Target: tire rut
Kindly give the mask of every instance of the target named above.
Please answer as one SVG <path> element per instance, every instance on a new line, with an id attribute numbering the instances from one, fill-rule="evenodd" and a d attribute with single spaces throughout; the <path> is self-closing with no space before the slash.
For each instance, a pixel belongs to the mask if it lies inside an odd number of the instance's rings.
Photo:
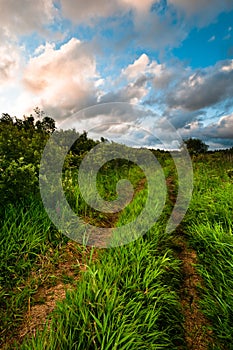
<path id="1" fill-rule="evenodd" d="M 179 294 L 183 317 L 184 317 L 184 336 L 187 350 L 205 350 L 209 349 L 209 345 L 213 344 L 212 333 L 210 329 L 210 321 L 205 317 L 200 308 L 200 297 L 199 288 L 204 286 L 204 283 L 201 277 L 198 273 L 195 266 L 198 264 L 197 252 L 189 247 L 188 241 L 182 221 L 173 235 L 172 242 L 172 248 L 175 252 L 176 256 L 180 260 L 181 264 L 182 282 Z M 167 180 L 168 196 L 173 207 L 176 201 L 175 188 L 173 177 L 169 177 Z M 178 211 L 175 215 L 179 215 Z"/>

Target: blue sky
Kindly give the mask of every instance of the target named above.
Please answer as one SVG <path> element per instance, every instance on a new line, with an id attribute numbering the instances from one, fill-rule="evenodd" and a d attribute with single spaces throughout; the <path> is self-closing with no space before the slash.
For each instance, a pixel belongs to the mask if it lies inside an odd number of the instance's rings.
<path id="1" fill-rule="evenodd" d="M 200 137 L 213 148 L 222 148 L 233 146 L 233 0 L 143 0 L 95 0 L 82 1 L 66 0 L 39 0 L 35 3 L 29 0 L 13 1 L 1 0 L 1 13 L 0 51 L 2 60 L 0 64 L 0 111 L 21 117 L 25 114 L 33 113 L 33 109 L 37 106 L 53 117 L 59 125 L 68 125 L 76 118 L 78 131 L 89 130 L 94 127 L 101 129 L 101 136 L 114 138 L 113 128 L 110 124 L 119 123 L 115 130 L 115 138 L 123 141 L 129 139 L 126 129 L 131 131 L 130 139 L 144 146 L 156 146 L 148 135 L 138 140 L 138 129 L 132 134 L 132 128 L 123 127 L 128 125 L 142 127 L 155 136 L 161 128 L 164 119 L 171 123 L 182 138 L 193 137 Z M 141 113 L 122 112 L 122 108 L 117 109 L 117 102 L 129 103 Z M 83 113 L 79 110 L 103 103 L 101 110 L 92 108 L 92 113 Z M 114 108 L 108 106 L 112 103 Z"/>

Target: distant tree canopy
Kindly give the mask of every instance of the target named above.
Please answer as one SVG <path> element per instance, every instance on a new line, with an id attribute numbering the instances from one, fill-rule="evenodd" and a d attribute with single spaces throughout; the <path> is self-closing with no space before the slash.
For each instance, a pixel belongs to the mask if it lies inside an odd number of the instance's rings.
<path id="1" fill-rule="evenodd" d="M 187 149 L 191 155 L 195 155 L 207 152 L 209 147 L 207 144 L 206 144 L 201 140 L 197 138 L 190 138 L 186 140 L 184 140 L 184 143 Z"/>
<path id="2" fill-rule="evenodd" d="M 19 130 L 23 130 L 21 129 L 27 130 L 36 131 L 34 130 L 41 131 L 47 133 L 51 133 L 55 131 L 56 127 L 55 122 L 52 118 L 48 116 L 44 116 L 42 120 L 37 120 L 35 123 L 35 119 L 32 115 L 28 116 L 24 116 L 23 120 L 16 117 L 12 118 L 9 114 L 5 113 L 3 113 L 1 118 L 0 116 L 0 129 L 5 128 L 10 126 L 10 125 L 15 127 Z"/>

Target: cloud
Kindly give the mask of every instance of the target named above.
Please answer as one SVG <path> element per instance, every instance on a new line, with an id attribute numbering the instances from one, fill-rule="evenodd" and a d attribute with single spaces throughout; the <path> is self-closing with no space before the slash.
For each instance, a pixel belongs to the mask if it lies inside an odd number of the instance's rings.
<path id="1" fill-rule="evenodd" d="M 13 44 L 9 42 L 9 43 L 0 46 L 0 55 L 1 59 L 0 64 L 0 81 L 1 85 L 6 84 L 10 82 L 14 81 L 19 72 L 19 70 L 21 59 L 20 54 L 21 49 Z"/>
<path id="2" fill-rule="evenodd" d="M 182 75 L 182 70 L 184 71 L 183 66 L 182 69 L 178 63 L 172 67 L 165 64 L 161 64 L 154 60 L 151 61 L 147 55 L 144 52 L 142 55 L 131 64 L 130 64 L 124 69 L 122 69 L 121 77 L 124 78 L 125 76 L 128 81 L 143 81 L 149 83 L 153 89 L 153 96 L 161 92 L 169 87 L 174 81 L 178 75 L 180 79 Z M 147 102 L 152 105 L 157 98 L 155 99 L 151 99 L 150 103 L 148 99 Z"/>
<path id="3" fill-rule="evenodd" d="M 176 70 L 178 69 L 178 65 L 175 70 L 165 64 L 161 64 L 154 60 L 151 61 L 147 55 L 144 53 L 131 64 L 129 64 L 126 68 L 122 70 L 122 77 L 126 77 L 130 81 L 140 78 L 142 79 L 146 77 L 147 81 L 152 83 L 154 88 L 155 89 L 159 90 L 167 88 L 169 84 L 173 81 L 173 78 L 177 75 Z"/>
<path id="4" fill-rule="evenodd" d="M 210 42 L 215 41 L 216 37 L 214 36 L 213 36 L 209 38 L 208 42 Z"/>
<path id="5" fill-rule="evenodd" d="M 121 70 L 121 73 L 118 80 L 113 80 L 113 85 L 109 91 L 102 92 L 102 93 L 98 101 L 99 103 L 120 102 L 124 102 L 140 104 L 147 97 L 144 105 L 148 104 L 152 105 L 155 101 L 155 94 L 157 103 L 157 93 L 160 94 L 173 80 L 173 75 L 176 74 L 176 69 L 172 69 L 163 64 L 159 64 L 157 61 L 148 59 L 150 58 L 144 52 L 140 57 Z M 153 98 L 149 96 L 151 90 Z M 120 89 L 118 85 L 122 85 Z"/>
<path id="6" fill-rule="evenodd" d="M 122 75 L 135 84 L 137 80 L 142 79 L 147 89 L 147 93 L 140 102 L 148 109 L 149 105 L 152 109 L 156 106 L 160 110 L 161 116 L 169 120 L 173 126 L 179 130 L 183 137 L 201 137 L 205 140 L 218 138 L 218 143 L 222 137 L 223 143 L 229 144 L 229 139 L 232 135 L 233 130 L 232 117 L 223 117 L 209 126 L 204 126 L 203 121 L 211 116 L 208 108 L 218 108 L 221 102 L 221 108 L 232 109 L 233 103 L 232 99 L 233 93 L 233 60 L 227 60 L 219 62 L 216 65 L 202 69 L 194 70 L 189 67 L 184 67 L 181 63 L 177 62 L 172 65 L 164 64 L 160 64 L 155 61 L 151 61 L 147 55 L 143 54 L 131 64 L 122 70 Z M 149 119 L 144 115 L 144 124 L 149 125 Z M 212 111 L 212 117 L 216 119 L 214 115 Z M 223 141 L 228 138 L 228 141 Z"/>
<path id="7" fill-rule="evenodd" d="M 128 83 L 127 85 L 116 91 L 109 92 L 102 96 L 99 102 L 101 103 L 118 102 L 138 103 L 146 96 L 148 92 L 147 85 L 147 78 L 147 77 L 143 76 L 143 75 L 133 82 Z"/>
<path id="8" fill-rule="evenodd" d="M 179 110 L 170 110 L 163 112 L 163 114 L 171 123 L 175 128 L 180 129 L 184 128 L 189 129 L 191 128 L 193 122 L 194 123 L 199 123 L 200 120 L 202 120 L 205 113 L 204 111 L 193 111 L 191 112 Z"/>
<path id="9" fill-rule="evenodd" d="M 100 29 L 97 26 L 100 20 L 108 19 L 108 26 L 111 21 L 113 28 L 116 22 L 120 23 L 121 19 L 127 15 L 129 22 L 127 28 L 127 33 L 121 41 L 130 46 L 132 42 L 138 46 L 146 48 L 163 49 L 171 47 L 179 47 L 188 34 L 190 29 L 194 27 L 207 25 L 213 20 L 222 12 L 231 10 L 233 6 L 232 0 L 214 0 L 211 2 L 208 0 L 169 0 L 165 1 L 157 0 L 114 0 L 110 1 L 104 0 L 89 0 L 85 1 L 61 0 L 61 10 L 63 17 L 70 19 L 74 24 L 96 25 L 97 31 Z M 123 46 L 118 44 L 118 49 Z M 111 40 L 108 44 L 112 45 Z"/>
<path id="10" fill-rule="evenodd" d="M 67 115 L 85 107 L 97 103 L 97 88 L 99 76 L 96 69 L 96 62 L 88 47 L 79 40 L 73 38 L 58 49 L 53 45 L 47 44 L 39 49 L 40 54 L 38 56 L 31 58 L 25 70 L 23 82 L 26 89 L 37 97 L 38 103 L 44 110 L 48 111 L 58 118 Z"/>
<path id="11" fill-rule="evenodd" d="M 78 1 L 74 2 L 73 0 L 61 0 L 61 4 L 62 12 L 64 16 L 70 19 L 75 23 L 84 23 L 93 24 L 96 19 L 105 18 L 114 15 L 123 15 L 131 10 L 135 11 L 137 13 L 142 13 L 149 12 L 150 8 L 154 2 L 153 0 L 143 0 L 145 1 L 137 0 L 111 0 L 113 1 L 105 0 L 96 0 Z"/>
<path id="12" fill-rule="evenodd" d="M 192 74 L 176 83 L 175 88 L 166 95 L 166 104 L 171 108 L 178 108 L 190 111 L 193 111 L 213 106 L 228 99 L 232 99 L 233 93 L 233 60 L 227 60 L 218 63 L 214 66 L 192 72 Z"/>
<path id="13" fill-rule="evenodd" d="M 107 17 L 111 15 L 116 11 L 117 11 L 118 7 L 117 1 L 99 0 L 76 1 L 70 0 L 61 0 L 61 6 L 63 15 L 67 18 L 71 19 L 75 23 L 86 23 L 90 24 L 92 20 L 101 17 Z"/>
<path id="14" fill-rule="evenodd" d="M 179 25 L 175 25 L 178 19 L 175 12 L 173 12 L 168 9 L 166 12 L 161 15 L 156 12 L 140 13 L 135 15 L 134 22 L 134 32 L 135 36 L 134 39 L 138 46 L 148 48 L 152 48 L 158 50 L 163 50 L 167 48 L 175 47 L 179 47 L 188 34 L 188 28 L 187 24 L 180 20 Z"/>
<path id="15" fill-rule="evenodd" d="M 168 4 L 175 6 L 176 10 L 181 11 L 188 20 L 192 18 L 195 19 L 195 24 L 200 26 L 204 26 L 210 23 L 216 16 L 222 12 L 225 12 L 229 11 L 233 8 L 233 4 L 232 0 L 221 0 L 223 1 L 215 0 L 210 0 L 212 1 L 206 0 L 168 0 Z"/>
<path id="16" fill-rule="evenodd" d="M 130 7 L 131 8 L 135 9 L 138 13 L 148 12 L 153 4 L 154 3 L 158 1 L 150 0 L 143 0 L 145 1 L 137 0 L 120 0 L 119 2 L 121 6 L 125 6 L 125 5 Z"/>
<path id="17" fill-rule="evenodd" d="M 120 39 L 120 42 L 127 46 L 133 43 L 145 47 L 151 46 L 158 49 L 167 47 L 168 46 L 178 46 L 182 40 L 186 37 L 187 33 L 183 25 L 179 26 L 178 25 L 174 31 L 174 24 L 175 16 L 173 12 L 167 11 L 161 16 L 154 11 L 151 11 L 154 3 L 160 3 L 160 1 L 147 0 L 143 1 L 139 0 L 115 0 L 111 1 L 103 0 L 89 0 L 85 2 L 69 0 L 61 0 L 62 15 L 66 18 L 70 19 L 74 24 L 83 24 L 96 27 L 99 34 L 100 29 L 98 25 L 102 19 L 108 19 L 107 26 L 115 30 L 116 23 L 118 23 L 117 27 L 118 34 L 121 27 L 121 20 L 127 16 L 128 21 L 127 28 L 127 33 L 124 31 L 124 37 Z M 116 49 L 120 50 L 123 45 L 118 44 Z M 113 45 L 112 41 L 109 41 L 109 45 Z"/>
<path id="18" fill-rule="evenodd" d="M 213 123 L 204 128 L 203 133 L 206 136 L 214 138 L 223 139 L 231 139 L 232 141 L 232 147 L 233 145 L 233 112 L 232 114 L 225 116 L 221 117 L 216 123 Z"/>
<path id="19" fill-rule="evenodd" d="M 18 1 L 12 0 L 1 0 L 0 23 L 1 21 L 1 31 L 11 35 L 30 34 L 35 31 L 43 32 L 46 26 L 52 22 L 57 15 L 57 11 L 52 0 L 39 0 L 35 2 L 28 0 L 22 0 Z"/>
<path id="20" fill-rule="evenodd" d="M 128 80 L 134 79 L 135 78 L 142 74 L 146 73 L 147 70 L 148 72 L 148 68 L 150 61 L 149 57 L 144 53 L 145 54 L 143 54 L 131 64 L 130 64 L 126 67 L 127 68 L 122 70 L 122 75 L 127 77 Z"/>
<path id="21" fill-rule="evenodd" d="M 218 118 L 218 120 L 207 125 L 205 125 L 201 120 L 195 120 L 191 122 L 185 127 L 178 130 L 184 139 L 190 138 L 190 137 L 203 139 L 202 140 L 211 147 L 209 148 L 212 149 L 228 148 L 233 147 L 233 114 L 231 114 Z"/>
<path id="22" fill-rule="evenodd" d="M 233 6 L 232 0 L 212 0 L 211 2 L 208 0 L 169 0 L 165 1 L 155 0 L 114 0 L 110 1 L 106 0 L 88 0 L 84 2 L 80 1 L 66 0 L 61 0 L 61 7 L 64 16 L 70 19 L 75 23 L 89 23 L 94 20 L 100 18 L 105 18 L 116 14 L 121 15 L 131 11 L 135 12 L 136 17 L 148 15 L 152 9 L 159 14 L 167 15 L 176 12 L 180 19 L 181 12 L 188 20 L 192 17 L 199 18 L 201 22 L 205 22 L 206 23 L 215 18 L 220 12 L 232 10 Z"/>

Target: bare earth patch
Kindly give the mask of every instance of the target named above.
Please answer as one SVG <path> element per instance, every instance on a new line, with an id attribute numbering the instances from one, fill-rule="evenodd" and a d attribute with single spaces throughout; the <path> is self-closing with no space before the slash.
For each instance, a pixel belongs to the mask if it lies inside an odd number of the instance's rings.
<path id="1" fill-rule="evenodd" d="M 178 257 L 182 263 L 181 267 L 182 269 L 183 281 L 180 292 L 180 299 L 182 307 L 182 311 L 184 316 L 185 339 L 187 347 L 187 349 L 194 350 L 207 350 L 209 344 L 213 343 L 212 337 L 212 333 L 210 329 L 210 324 L 207 318 L 203 314 L 200 309 L 199 304 L 199 299 L 198 287 L 203 285 L 202 279 L 195 269 L 195 265 L 197 264 L 197 255 L 195 251 L 189 248 L 184 236 L 180 232 L 180 236 L 176 237 L 176 248 L 178 252 Z"/>
<path id="2" fill-rule="evenodd" d="M 33 273 L 31 277 L 35 277 L 35 273 L 39 276 L 37 277 L 46 276 L 44 281 L 38 288 L 35 294 L 28 300 L 27 311 L 24 316 L 21 324 L 15 332 L 13 336 L 9 336 L 9 340 L 4 344 L 3 349 L 11 349 L 14 342 L 20 344 L 26 336 L 27 337 L 31 338 L 35 336 L 36 332 L 42 330 L 49 320 L 50 316 L 58 301 L 62 301 L 66 296 L 66 291 L 73 289 L 75 285 L 80 277 L 80 272 L 86 270 L 85 257 L 89 260 L 89 251 L 87 250 L 82 253 L 77 248 L 77 244 L 73 242 L 68 242 L 61 252 L 61 254 L 57 263 L 53 264 L 50 260 L 43 256 L 38 263 L 42 268 Z M 96 253 L 94 253 L 92 258 L 96 258 Z"/>
<path id="3" fill-rule="evenodd" d="M 181 269 L 183 280 L 180 292 L 180 300 L 184 317 L 184 332 L 186 345 L 188 350 L 206 350 L 209 348 L 209 344 L 213 344 L 212 333 L 210 329 L 210 322 L 203 314 L 200 309 L 199 302 L 200 299 L 198 290 L 198 286 L 203 286 L 203 281 L 201 277 L 197 272 L 195 266 L 198 261 L 196 252 L 192 249 L 188 247 L 188 243 L 184 233 L 182 230 L 182 223 L 176 230 L 176 234 L 173 239 L 173 249 L 177 252 L 177 256 L 181 263 Z M 174 205 L 176 201 L 175 187 L 173 177 L 169 177 L 166 181 L 168 190 L 168 195 L 171 202 Z M 179 210 L 172 214 L 179 220 Z"/>

